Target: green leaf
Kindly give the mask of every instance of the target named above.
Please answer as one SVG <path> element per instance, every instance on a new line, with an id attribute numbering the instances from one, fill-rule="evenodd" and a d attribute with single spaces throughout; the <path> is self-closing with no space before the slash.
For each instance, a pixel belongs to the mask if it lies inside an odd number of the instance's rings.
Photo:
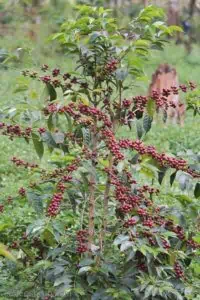
<path id="1" fill-rule="evenodd" d="M 51 84 L 47 83 L 46 85 L 47 85 L 48 92 L 50 97 L 50 101 L 56 100 L 57 96 L 56 90 L 55 89 Z"/>
<path id="2" fill-rule="evenodd" d="M 155 288 L 151 285 L 147 287 L 145 291 L 144 299 L 150 298 L 148 297 L 151 296 L 153 288 Z"/>
<path id="3" fill-rule="evenodd" d="M 42 134 L 42 140 L 47 143 L 47 144 L 49 147 L 50 148 L 56 148 L 58 147 L 51 133 L 47 131 L 43 133 Z"/>
<path id="4" fill-rule="evenodd" d="M 174 25 L 170 26 L 167 28 L 169 29 L 171 33 L 176 32 L 183 32 L 183 29 L 181 27 Z"/>
<path id="5" fill-rule="evenodd" d="M 59 33 L 56 33 L 52 35 L 49 39 L 53 41 L 53 40 L 57 39 L 64 38 L 64 36 L 65 36 L 63 32 Z"/>
<path id="6" fill-rule="evenodd" d="M 184 191 L 186 188 L 187 190 L 187 188 L 190 178 L 188 174 L 182 173 L 178 178 L 179 184 L 182 191 Z"/>
<path id="7" fill-rule="evenodd" d="M 189 197 L 186 195 L 176 195 L 175 197 L 182 205 L 186 206 L 194 201 Z"/>
<path id="8" fill-rule="evenodd" d="M 90 133 L 90 132 L 89 128 L 82 128 L 83 140 L 84 144 L 88 146 L 90 143 L 91 138 Z"/>
<path id="9" fill-rule="evenodd" d="M 48 119 L 47 124 L 49 131 L 50 131 L 56 127 L 57 120 L 57 116 L 54 114 L 50 114 L 49 118 Z"/>
<path id="10" fill-rule="evenodd" d="M 196 235 L 193 237 L 193 239 L 194 241 L 200 244 L 200 233 Z"/>
<path id="11" fill-rule="evenodd" d="M 143 128 L 141 122 L 137 120 L 136 124 L 137 134 L 138 139 L 141 139 L 143 135 L 144 131 L 143 133 Z"/>
<path id="12" fill-rule="evenodd" d="M 4 244 L 0 243 L 0 256 L 3 256 L 8 259 L 12 261 L 16 262 L 16 258 L 14 256 L 11 252 L 7 250 L 7 248 Z"/>
<path id="13" fill-rule="evenodd" d="M 120 251 L 122 251 L 122 252 L 128 249 L 134 245 L 134 243 L 130 241 L 123 241 L 125 242 L 121 243 Z"/>
<path id="14" fill-rule="evenodd" d="M 51 101 L 56 100 L 57 96 L 56 90 L 55 89 L 50 83 L 46 83 L 46 85 L 42 94 L 42 98 L 44 98 L 44 100 L 49 100 Z"/>
<path id="15" fill-rule="evenodd" d="M 65 112 L 66 119 L 67 117 L 68 125 L 68 129 L 71 134 L 73 128 L 72 121 L 71 117 L 66 113 Z"/>
<path id="16" fill-rule="evenodd" d="M 47 228 L 42 232 L 41 237 L 42 241 L 47 243 L 48 245 L 53 247 L 54 245 L 55 247 L 56 241 L 56 240 L 53 233 L 52 232 L 49 228 Z"/>
<path id="17" fill-rule="evenodd" d="M 19 93 L 27 91 L 29 88 L 28 84 L 22 84 L 20 85 L 19 85 L 15 88 L 13 92 L 15 93 Z"/>
<path id="18" fill-rule="evenodd" d="M 84 274 L 91 270 L 91 267 L 89 266 L 84 266 L 86 267 L 81 267 L 78 272 L 79 275 Z"/>
<path id="19" fill-rule="evenodd" d="M 170 185 L 172 186 L 176 177 L 177 171 L 175 171 L 170 177 Z"/>
<path id="20" fill-rule="evenodd" d="M 128 75 L 128 70 L 126 69 L 117 69 L 116 73 L 115 71 L 116 79 L 120 81 L 124 81 Z"/>
<path id="21" fill-rule="evenodd" d="M 160 185 L 161 185 L 165 176 L 166 172 L 168 169 L 169 168 L 164 167 L 160 169 L 158 173 L 158 181 Z"/>
<path id="22" fill-rule="evenodd" d="M 81 260 L 79 264 L 80 267 L 83 267 L 92 265 L 94 262 L 94 260 L 89 258 L 84 258 L 86 259 Z"/>
<path id="23" fill-rule="evenodd" d="M 29 235 L 33 235 L 33 236 L 41 232 L 42 231 L 43 231 L 45 225 L 45 221 L 41 219 L 40 219 L 38 220 L 37 220 L 33 223 L 29 225 L 26 231 L 26 234 Z"/>
<path id="24" fill-rule="evenodd" d="M 57 132 L 53 134 L 52 135 L 52 136 L 54 140 L 56 143 L 57 144 L 63 144 L 65 136 L 62 132 Z"/>
<path id="25" fill-rule="evenodd" d="M 145 133 L 148 133 L 150 131 L 152 124 L 153 118 L 151 116 L 147 115 L 145 115 L 143 119 L 143 127 L 145 131 Z"/>
<path id="26" fill-rule="evenodd" d="M 119 245 L 123 243 L 124 242 L 129 240 L 129 236 L 124 235 L 121 235 L 117 236 L 117 237 L 114 241 L 114 245 Z"/>
<path id="27" fill-rule="evenodd" d="M 40 195 L 32 191 L 27 191 L 27 197 L 33 207 L 38 214 L 41 215 L 43 214 L 43 197 Z"/>
<path id="28" fill-rule="evenodd" d="M 40 159 L 42 158 L 44 153 L 44 149 L 43 142 L 38 135 L 32 132 L 32 138 L 35 150 L 36 150 L 36 152 Z"/>
<path id="29" fill-rule="evenodd" d="M 200 196 L 200 183 L 197 183 L 195 187 L 194 194 L 195 198 L 199 198 Z"/>

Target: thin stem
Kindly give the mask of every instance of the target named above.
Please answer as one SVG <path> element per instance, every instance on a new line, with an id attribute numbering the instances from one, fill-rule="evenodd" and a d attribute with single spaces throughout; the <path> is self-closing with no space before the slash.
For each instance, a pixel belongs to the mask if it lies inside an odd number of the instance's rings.
<path id="1" fill-rule="evenodd" d="M 110 192 L 111 185 L 110 182 L 111 178 L 110 177 L 110 173 L 112 169 L 113 165 L 113 156 L 110 152 L 109 159 L 108 173 L 107 180 L 104 195 L 104 199 L 103 218 L 103 222 L 102 229 L 99 235 L 99 245 L 102 252 L 103 250 L 103 245 L 105 238 L 106 228 L 107 230 L 108 207 Z M 116 125 L 117 125 L 115 120 L 114 119 L 113 126 L 113 130 L 114 134 L 116 130 Z"/>
<path id="2" fill-rule="evenodd" d="M 121 115 L 122 101 L 122 82 L 119 82 L 119 120 L 121 120 Z"/>
<path id="3" fill-rule="evenodd" d="M 82 213 L 81 211 L 81 213 L 80 228 L 82 229 L 83 228 L 84 216 L 86 208 L 87 200 L 86 196 L 83 203 Z"/>
<path id="4" fill-rule="evenodd" d="M 89 236 L 88 241 L 88 247 L 90 251 L 91 249 L 91 247 L 94 242 L 94 226 L 95 208 L 95 180 L 93 176 L 91 174 L 89 185 L 90 183 L 89 191 L 90 195 L 89 196 L 89 219 L 88 234 Z"/>
<path id="5" fill-rule="evenodd" d="M 94 228 L 95 210 L 95 195 L 96 183 L 96 179 L 93 173 L 91 173 L 89 181 L 89 215 L 88 234 L 88 249 L 91 250 L 92 243 L 93 245 L 94 243 L 94 238 L 95 232 Z M 97 141 L 98 143 L 97 134 L 97 124 L 96 122 L 93 129 L 92 138 L 92 149 L 93 153 L 96 153 L 97 149 Z M 95 168 L 95 164 L 96 163 L 92 162 L 93 166 L 93 168 Z"/>

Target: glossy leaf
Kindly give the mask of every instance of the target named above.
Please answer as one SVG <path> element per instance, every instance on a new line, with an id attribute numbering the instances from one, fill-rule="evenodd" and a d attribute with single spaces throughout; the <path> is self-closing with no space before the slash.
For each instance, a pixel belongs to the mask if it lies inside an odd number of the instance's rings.
<path id="1" fill-rule="evenodd" d="M 43 157 L 44 152 L 44 148 L 43 143 L 39 136 L 37 134 L 33 133 L 32 134 L 32 139 L 36 152 L 40 159 Z"/>

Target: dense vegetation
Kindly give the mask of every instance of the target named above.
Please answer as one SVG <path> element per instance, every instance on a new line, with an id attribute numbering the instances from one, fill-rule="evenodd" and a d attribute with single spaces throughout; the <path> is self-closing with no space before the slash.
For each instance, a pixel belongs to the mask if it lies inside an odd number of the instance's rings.
<path id="1" fill-rule="evenodd" d="M 199 126 L 198 45 L 189 57 L 185 57 L 184 47 L 179 50 L 171 43 L 167 46 L 168 37 L 180 28 L 165 26 L 163 10 L 152 6 L 142 10 L 134 20 L 123 20 L 123 30 L 119 20 L 114 20 L 109 10 L 82 5 L 73 11 L 74 20 L 53 22 L 50 30 L 55 33 L 47 40 L 47 27 L 39 34 L 45 38 L 34 46 L 29 39 L 15 40 L 8 36 L 2 42 L 0 73 L 1 78 L 0 135 L 1 148 L 0 169 L 0 256 L 0 299 L 150 299 L 199 299 L 199 277 L 200 273 L 199 254 L 200 234 L 199 208 L 200 186 L 199 181 L 200 159 Z M 170 124 L 166 118 L 166 103 L 157 98 L 146 98 L 146 92 L 152 71 L 163 60 L 172 63 L 177 67 L 182 85 L 177 90 L 188 109 L 184 128 Z M 43 12 L 46 19 L 51 15 L 54 21 L 59 19 L 53 11 Z M 155 114 L 158 107 L 164 112 L 159 119 Z"/>

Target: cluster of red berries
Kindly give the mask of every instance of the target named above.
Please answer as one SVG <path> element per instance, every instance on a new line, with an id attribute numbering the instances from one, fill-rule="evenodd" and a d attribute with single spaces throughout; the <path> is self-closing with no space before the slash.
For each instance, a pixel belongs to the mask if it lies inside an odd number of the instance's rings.
<path id="1" fill-rule="evenodd" d="M 189 82 L 189 88 L 193 91 L 195 88 L 196 90 L 196 84 L 190 81 Z"/>
<path id="2" fill-rule="evenodd" d="M 20 187 L 18 191 L 19 195 L 24 196 L 25 196 L 26 192 L 26 189 L 22 187 L 21 188 Z"/>
<path id="3" fill-rule="evenodd" d="M 94 107 L 90 107 L 86 105 L 82 104 L 81 103 L 78 107 L 79 112 L 86 115 L 93 117 L 95 117 L 99 120 L 97 121 L 102 121 L 104 126 L 111 128 L 112 127 L 112 123 L 107 115 L 103 113 L 100 109 Z"/>
<path id="4" fill-rule="evenodd" d="M 76 239 L 78 243 L 78 245 L 76 249 L 76 252 L 80 254 L 84 253 L 88 251 L 87 240 L 88 236 L 88 232 L 85 230 L 79 230 L 76 234 Z"/>
<path id="5" fill-rule="evenodd" d="M 185 93 L 186 93 L 189 87 L 190 90 L 194 90 L 196 88 L 196 84 L 195 84 L 191 82 L 190 83 L 189 81 L 188 86 L 187 86 L 183 84 L 178 86 L 171 86 L 171 88 L 167 89 L 163 89 L 161 94 L 165 97 L 167 97 L 171 95 L 171 94 L 176 95 L 180 94 L 179 93 L 179 91 L 181 91 Z"/>
<path id="6" fill-rule="evenodd" d="M 146 272 L 147 270 L 147 266 L 143 263 L 141 263 L 137 265 L 137 268 L 142 272 Z"/>
<path id="7" fill-rule="evenodd" d="M 160 93 L 158 91 L 154 90 L 152 92 L 152 96 L 151 96 L 154 101 L 155 101 L 157 109 L 162 108 L 166 110 L 167 110 L 168 106 L 169 108 L 169 103 L 167 98 L 166 96 L 164 97 L 165 96 L 160 96 Z M 163 94 L 167 95 L 168 91 L 169 90 L 165 90 L 165 93 Z"/>
<path id="8" fill-rule="evenodd" d="M 62 193 L 64 193 L 64 192 L 66 188 L 67 187 L 63 184 L 65 183 L 59 182 L 57 185 L 57 190 Z"/>
<path id="9" fill-rule="evenodd" d="M 187 239 L 187 245 L 191 247 L 193 249 L 200 249 L 200 244 L 196 243 L 193 239 L 189 239 L 188 241 Z"/>
<path id="10" fill-rule="evenodd" d="M 71 164 L 66 167 L 66 170 L 69 172 L 73 172 L 77 170 L 79 166 L 80 162 L 80 159 L 78 158 L 74 160 Z"/>
<path id="11" fill-rule="evenodd" d="M 51 82 L 51 76 L 47 75 L 40 77 L 41 81 L 45 83 L 46 83 L 46 84 Z"/>
<path id="12" fill-rule="evenodd" d="M 10 248 L 14 249 L 18 249 L 19 247 L 19 242 L 17 241 L 13 241 L 11 245 L 10 244 Z"/>
<path id="13" fill-rule="evenodd" d="M 126 229 L 135 225 L 139 222 L 144 226 L 144 230 L 139 233 L 146 236 L 148 240 L 150 245 L 155 246 L 157 243 L 154 237 L 152 237 L 152 233 L 146 228 L 153 228 L 158 225 L 168 230 L 176 233 L 178 238 L 182 241 L 185 241 L 185 236 L 183 228 L 179 226 L 175 225 L 173 221 L 167 219 L 161 215 L 159 215 L 160 211 L 160 207 L 151 207 L 149 210 L 147 200 L 143 195 L 143 192 L 156 193 L 160 192 L 158 190 L 145 185 L 141 187 L 137 187 L 136 189 L 138 193 L 137 195 L 133 195 L 129 186 L 121 182 L 121 178 L 119 173 L 114 166 L 111 170 L 105 167 L 105 171 L 109 176 L 110 182 L 115 188 L 115 196 L 116 200 L 120 202 L 120 211 L 124 214 L 130 214 L 134 213 L 134 216 L 125 221 L 123 225 Z M 163 246 L 163 248 L 167 250 L 171 248 L 170 242 L 161 237 Z M 196 249 L 200 246 L 190 239 L 188 242 L 187 240 L 187 245 L 195 249 Z M 129 179 L 132 180 L 130 173 L 129 175 Z M 136 215 L 139 216 L 139 219 L 135 218 Z M 151 202 L 151 206 L 154 204 Z"/>
<path id="14" fill-rule="evenodd" d="M 38 166 L 37 164 L 25 162 L 25 161 L 15 157 L 14 157 L 10 160 L 17 166 L 22 166 L 26 168 L 37 168 Z"/>
<path id="15" fill-rule="evenodd" d="M 156 242 L 154 238 L 152 237 L 148 237 L 149 244 L 152 246 L 155 246 L 156 244 Z"/>
<path id="16" fill-rule="evenodd" d="M 40 79 L 43 83 L 47 84 L 51 84 L 56 88 L 62 86 L 62 84 L 60 80 L 58 79 L 52 79 L 51 76 L 47 75 L 43 76 L 41 76 Z M 55 77 L 55 75 L 52 76 Z"/>
<path id="17" fill-rule="evenodd" d="M 133 210 L 133 206 L 130 204 L 123 204 L 120 206 L 120 210 L 121 212 L 126 214 L 127 213 L 131 212 Z"/>
<path id="18" fill-rule="evenodd" d="M 163 248 L 167 249 L 171 249 L 169 248 L 171 247 L 168 241 L 164 239 L 162 239 Z"/>
<path id="19" fill-rule="evenodd" d="M 160 226 L 165 226 L 167 222 L 164 218 L 165 217 L 159 216 L 161 215 L 156 215 L 155 217 L 154 215 L 154 220 L 155 224 L 159 225 Z M 155 208 L 155 213 L 159 213 L 160 210 L 157 209 L 161 209 L 159 207 L 157 208 Z"/>
<path id="20" fill-rule="evenodd" d="M 71 74 L 67 73 L 66 72 L 63 76 L 63 79 L 66 80 L 71 78 Z"/>
<path id="21" fill-rule="evenodd" d="M 103 121 L 103 127 L 107 127 L 111 128 L 112 126 L 112 122 L 111 122 L 109 117 L 99 109 L 95 107 L 91 107 L 83 104 L 79 104 L 77 107 L 74 103 L 70 103 L 66 106 L 59 106 L 58 104 L 52 103 L 54 104 L 50 104 L 46 107 L 43 109 L 45 115 L 48 115 L 52 113 L 67 113 L 71 116 L 72 116 L 74 120 L 78 123 L 84 124 L 85 125 L 89 125 L 93 124 L 92 120 L 93 119 L 95 118 L 99 121 Z M 92 119 L 85 119 L 80 115 L 85 115 L 92 118 Z"/>
<path id="22" fill-rule="evenodd" d="M 184 240 L 185 238 L 185 234 L 183 228 L 181 226 L 177 226 L 173 228 L 174 234 L 175 232 L 177 236 L 180 240 Z"/>
<path id="23" fill-rule="evenodd" d="M 57 77 L 60 73 L 60 69 L 56 68 L 52 71 L 52 73 L 53 77 Z"/>
<path id="24" fill-rule="evenodd" d="M 118 144 L 117 140 L 116 140 L 114 135 L 112 131 L 108 129 L 104 129 L 103 131 L 102 129 L 102 136 L 107 145 L 108 148 L 113 155 L 116 161 L 119 161 L 124 159 L 124 155 L 120 152 L 120 146 Z"/>
<path id="25" fill-rule="evenodd" d="M 145 218 L 144 217 L 143 224 L 142 222 L 143 226 L 145 226 L 150 228 L 154 227 L 155 224 L 154 223 L 153 219 L 149 217 Z"/>
<path id="26" fill-rule="evenodd" d="M 172 91 L 169 89 L 164 89 L 162 90 L 162 94 L 165 98 L 166 97 L 170 96 Z"/>
<path id="27" fill-rule="evenodd" d="M 118 64 L 119 63 L 118 60 L 114 59 L 110 60 L 105 66 L 105 69 L 106 73 L 107 73 L 111 74 L 117 70 Z"/>
<path id="28" fill-rule="evenodd" d="M 119 143 L 120 148 L 125 149 L 129 149 L 127 148 L 133 149 L 140 153 L 142 155 L 146 154 L 149 155 L 159 162 L 161 166 L 168 166 L 177 170 L 181 170 L 186 172 L 188 173 L 195 178 L 199 178 L 200 174 L 192 170 L 187 166 L 187 162 L 184 160 L 171 157 L 164 153 L 158 153 L 155 148 L 156 147 L 150 146 L 145 146 L 142 141 L 138 140 L 134 141 L 128 140 L 130 139 L 126 139 L 124 140 L 120 140 Z"/>
<path id="29" fill-rule="evenodd" d="M 138 188 L 138 192 L 143 193 L 148 192 L 150 194 L 158 194 L 159 193 L 159 189 L 151 187 L 148 186 L 148 185 L 144 185 L 140 188 Z"/>
<path id="30" fill-rule="evenodd" d="M 86 106 L 88 105 L 81 104 L 76 107 L 74 103 L 71 103 L 66 106 L 60 106 L 54 103 L 55 104 L 50 104 L 46 107 L 43 109 L 45 115 L 48 115 L 52 113 L 67 113 L 71 116 L 72 116 L 75 121 L 79 124 L 89 125 L 93 124 L 92 119 L 95 118 L 100 121 L 102 121 L 104 126 L 109 127 L 113 126 L 112 125 L 112 124 L 108 117 L 100 110 L 94 107 Z M 84 119 L 81 115 L 81 114 L 93 118 L 91 119 L 88 118 Z"/>
<path id="31" fill-rule="evenodd" d="M 70 175 L 64 175 L 61 179 L 60 183 L 59 181 L 57 185 L 57 190 L 63 193 L 64 193 L 64 192 L 66 189 L 65 183 L 70 182 L 72 180 L 72 176 Z"/>
<path id="32" fill-rule="evenodd" d="M 55 178 L 60 177 L 60 180 L 57 185 L 57 189 L 58 193 L 54 194 L 54 195 L 48 208 L 47 215 L 53 217 L 55 217 L 59 212 L 60 205 L 62 200 L 63 200 L 63 193 L 65 192 L 66 188 L 65 183 L 69 182 L 73 179 L 72 178 L 71 174 L 79 167 L 80 160 L 81 159 L 77 158 L 69 165 L 64 168 L 55 169 L 52 173 L 48 174 L 45 178 Z M 64 175 L 67 171 L 68 174 Z"/>
<path id="33" fill-rule="evenodd" d="M 134 226 L 137 222 L 137 221 L 134 217 L 129 219 L 124 223 L 124 227 L 126 227 L 126 228 Z"/>
<path id="34" fill-rule="evenodd" d="M 183 84 L 179 86 L 180 90 L 185 93 L 186 93 L 188 88 L 187 87 L 187 86 Z"/>
<path id="35" fill-rule="evenodd" d="M 92 161 L 96 161 L 97 157 L 97 153 L 96 151 L 92 151 L 87 147 L 84 145 L 83 150 L 82 149 L 83 153 L 83 154 L 85 158 L 86 159 L 88 159 L 86 160 L 91 159 Z"/>
<path id="36" fill-rule="evenodd" d="M 124 99 L 122 103 L 122 106 L 127 109 L 131 106 L 132 102 L 131 100 L 125 99 Z"/>
<path id="37" fill-rule="evenodd" d="M 148 216 L 148 213 L 146 209 L 142 208 L 138 208 L 137 212 L 139 216 Z"/>
<path id="38" fill-rule="evenodd" d="M 70 182 L 72 180 L 72 176 L 70 175 L 65 175 L 62 177 L 62 181 L 66 182 Z M 74 172 L 77 168 L 78 167 L 73 165 L 73 168 Z M 71 169 L 72 167 L 72 166 L 70 167 Z M 72 172 L 72 171 L 71 170 L 71 172 Z"/>
<path id="39" fill-rule="evenodd" d="M 136 186 L 137 182 L 136 180 L 132 178 L 132 174 L 130 172 L 126 170 L 124 170 L 124 173 L 127 179 L 127 182 L 130 184 L 135 184 Z"/>
<path id="40" fill-rule="evenodd" d="M 80 118 L 75 122 L 80 125 L 86 126 L 86 127 L 94 124 L 94 122 L 91 117 L 82 117 Z"/>
<path id="41" fill-rule="evenodd" d="M 167 98 L 171 95 L 178 95 L 179 93 L 179 91 L 181 91 L 185 93 L 190 89 L 191 91 L 195 89 L 196 87 L 195 83 L 189 82 L 188 86 L 184 85 L 180 85 L 179 87 L 173 86 L 169 89 L 163 89 L 162 92 L 158 92 L 157 90 L 153 90 L 151 96 L 154 101 L 155 101 L 157 108 L 162 108 L 166 109 L 170 106 L 175 108 L 176 106 L 176 105 L 173 101 L 169 102 Z"/>
<path id="42" fill-rule="evenodd" d="M 184 279 L 185 277 L 184 272 L 181 266 L 177 261 L 174 265 L 174 271 L 176 275 L 176 277 L 180 279 Z"/>
<path id="43" fill-rule="evenodd" d="M 32 72 L 28 70 L 23 71 L 22 73 L 24 76 L 28 76 L 32 78 L 37 78 L 46 84 L 50 84 L 54 86 L 55 88 L 60 87 L 62 87 L 63 91 L 66 91 L 67 89 L 71 89 L 72 85 L 75 84 L 79 84 L 81 88 L 87 89 L 88 87 L 88 83 L 79 81 L 76 77 L 71 78 L 71 75 L 68 73 L 63 74 L 63 77 L 62 75 L 60 69 L 56 68 L 52 70 L 51 74 L 42 76 L 39 77 L 37 72 Z M 45 64 L 41 67 L 41 69 L 44 73 L 45 72 L 48 70 L 49 70 L 49 66 Z M 62 76 L 62 78 L 64 81 L 64 82 L 57 78 L 61 76 Z M 65 81 L 70 79 L 69 83 Z"/>
<path id="44" fill-rule="evenodd" d="M 78 158 L 76 158 L 67 166 L 63 168 L 58 168 L 53 170 L 52 172 L 43 174 L 44 179 L 59 178 L 60 176 L 60 181 L 63 182 L 70 182 L 72 179 L 71 173 L 76 170 L 77 170 L 80 164 L 80 159 Z"/>
<path id="45" fill-rule="evenodd" d="M 61 108 L 59 108 L 59 112 L 65 112 L 67 113 L 75 119 L 75 120 L 81 117 L 81 115 L 77 112 L 75 112 L 76 107 L 74 103 L 70 103 L 68 104 L 70 105 L 64 106 Z"/>
<path id="46" fill-rule="evenodd" d="M 49 69 L 49 66 L 47 64 L 43 64 L 41 67 L 41 70 L 45 72 Z"/>
<path id="47" fill-rule="evenodd" d="M 145 96 L 135 96 L 137 97 L 133 97 L 133 101 L 135 109 L 135 110 L 139 110 L 137 111 L 143 112 L 148 102 L 148 98 Z"/>
<path id="48" fill-rule="evenodd" d="M 8 204 L 11 204 L 13 199 L 12 198 L 11 196 L 8 196 L 7 200 Z"/>
<path id="49" fill-rule="evenodd" d="M 188 87 L 185 85 L 180 85 L 179 87 L 173 86 L 169 89 L 163 89 L 162 92 L 158 92 L 157 90 L 153 90 L 151 96 L 151 98 L 155 101 L 157 109 L 162 108 L 166 110 L 170 107 L 176 108 L 176 104 L 172 101 L 169 101 L 168 98 L 171 95 L 178 95 L 180 90 L 186 93 L 188 89 L 192 90 L 196 88 L 195 84 L 194 84 L 190 82 Z M 124 99 L 122 103 L 122 106 L 126 109 L 130 108 L 133 103 L 133 106 L 135 111 L 144 112 L 145 109 L 148 103 L 149 99 L 148 97 L 139 95 L 140 96 L 133 97 L 131 102 L 131 100 Z M 128 117 L 127 115 L 128 120 L 134 118 L 136 114 L 132 111 L 128 111 Z M 180 104 L 178 105 L 182 105 L 184 104 Z"/>
<path id="50" fill-rule="evenodd" d="M 28 127 L 24 130 L 22 130 L 22 128 L 18 125 L 8 125 L 4 123 L 0 123 L 0 130 L 2 130 L 2 135 L 7 135 L 11 137 L 16 137 L 14 136 L 21 137 L 30 137 L 31 131 L 32 133 L 32 128 Z"/>
<path id="51" fill-rule="evenodd" d="M 55 193 L 48 208 L 47 215 L 50 217 L 54 217 L 58 214 L 60 207 L 61 201 L 63 200 L 63 196 L 62 193 Z"/>
<path id="52" fill-rule="evenodd" d="M 43 111 L 46 116 L 52 113 L 58 112 L 59 108 L 59 106 L 57 104 L 53 103 L 50 104 L 46 107 L 43 109 Z"/>
<path id="53" fill-rule="evenodd" d="M 41 127 L 38 129 L 38 133 L 41 134 L 45 133 L 46 132 L 46 128 Z"/>
<path id="54" fill-rule="evenodd" d="M 0 204 L 0 213 L 3 213 L 4 209 L 4 205 L 2 204 Z"/>
<path id="55" fill-rule="evenodd" d="M 38 73 L 34 71 L 24 70 L 23 72 L 22 70 L 22 75 L 25 77 L 29 76 L 31 78 L 35 78 L 33 79 L 37 78 L 38 74 Z"/>
<path id="56" fill-rule="evenodd" d="M 177 238 L 183 241 L 185 240 L 185 235 L 184 230 L 181 226 L 177 225 L 174 225 L 174 222 L 171 220 L 167 220 L 169 221 L 165 222 L 165 224 L 164 224 L 166 229 L 171 231 L 175 233 L 176 233 Z"/>

